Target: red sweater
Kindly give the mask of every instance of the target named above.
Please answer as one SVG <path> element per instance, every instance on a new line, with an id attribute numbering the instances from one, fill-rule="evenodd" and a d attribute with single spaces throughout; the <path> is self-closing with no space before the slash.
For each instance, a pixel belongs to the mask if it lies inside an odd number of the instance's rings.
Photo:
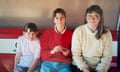
<path id="1" fill-rule="evenodd" d="M 41 57 L 41 60 L 44 61 L 57 62 L 61 62 L 70 63 L 71 61 L 71 56 L 70 55 L 66 56 L 65 56 L 61 53 L 59 52 L 55 54 L 54 55 L 50 54 L 50 52 L 55 46 L 60 45 L 64 47 L 65 48 L 69 48 L 71 51 L 71 46 L 72 32 L 73 34 L 72 30 L 68 29 L 66 29 L 66 30 L 63 34 L 57 33 L 54 29 L 53 27 L 52 29 L 50 29 L 46 31 L 42 34 L 40 39 L 41 43 L 41 55 L 40 53 Z"/>

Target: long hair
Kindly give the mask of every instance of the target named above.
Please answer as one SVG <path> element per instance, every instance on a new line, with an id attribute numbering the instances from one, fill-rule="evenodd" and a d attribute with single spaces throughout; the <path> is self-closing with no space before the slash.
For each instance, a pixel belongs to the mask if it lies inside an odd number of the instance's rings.
<path id="1" fill-rule="evenodd" d="M 99 14 L 100 16 L 100 20 L 98 25 L 97 28 L 96 38 L 99 39 L 100 39 L 103 34 L 108 32 L 107 31 L 107 30 L 105 26 L 104 25 L 103 11 L 100 6 L 96 5 L 93 5 L 91 6 L 86 9 L 85 16 L 89 13 L 92 13 L 93 11 Z M 85 21 L 84 21 L 86 25 L 87 22 L 85 17 Z"/>

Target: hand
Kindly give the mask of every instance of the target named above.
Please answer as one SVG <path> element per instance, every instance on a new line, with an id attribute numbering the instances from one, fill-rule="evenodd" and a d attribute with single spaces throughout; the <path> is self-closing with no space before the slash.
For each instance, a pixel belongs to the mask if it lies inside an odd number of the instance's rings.
<path id="1" fill-rule="evenodd" d="M 32 70 L 28 70 L 27 72 L 34 72 Z"/>
<path id="2" fill-rule="evenodd" d="M 70 50 L 66 48 L 62 48 L 61 52 L 62 52 L 64 56 L 68 56 L 70 54 Z"/>
<path id="3" fill-rule="evenodd" d="M 83 72 L 89 72 L 91 71 L 87 68 L 83 68 Z"/>
<path id="4" fill-rule="evenodd" d="M 70 50 L 66 48 L 62 48 L 61 51 L 62 52 L 66 52 Z"/>
<path id="5" fill-rule="evenodd" d="M 52 51 L 49 53 L 54 54 L 57 52 L 60 52 L 62 50 L 62 46 L 56 46 L 52 49 L 54 50 L 50 50 Z"/>
<path id="6" fill-rule="evenodd" d="M 30 69 L 29 68 L 27 72 L 32 72 L 34 71 Z"/>

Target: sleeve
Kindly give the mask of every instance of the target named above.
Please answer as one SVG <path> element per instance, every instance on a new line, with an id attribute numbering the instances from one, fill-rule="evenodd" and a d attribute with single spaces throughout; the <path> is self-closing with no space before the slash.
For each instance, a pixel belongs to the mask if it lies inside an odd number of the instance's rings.
<path id="1" fill-rule="evenodd" d="M 112 58 L 112 36 L 110 32 L 110 30 L 105 36 L 104 45 L 103 56 L 101 58 L 101 62 L 97 65 L 96 70 L 100 72 L 107 72 L 108 68 L 109 69 Z"/>
<path id="2" fill-rule="evenodd" d="M 63 56 L 68 57 L 72 57 L 71 48 L 71 44 L 73 32 L 70 28 L 69 31 L 67 35 L 69 36 L 65 38 L 67 39 L 66 47 L 65 50 L 67 47 L 68 51 L 68 55 L 64 56 L 66 55 Z"/>
<path id="3" fill-rule="evenodd" d="M 40 52 L 41 58 L 42 58 L 46 56 L 47 54 L 48 57 L 51 56 L 50 52 L 51 50 L 48 45 L 48 43 L 50 36 L 49 38 L 50 34 L 49 36 L 49 30 L 46 31 L 42 34 L 40 38 L 40 41 L 41 45 L 40 43 L 41 47 L 41 54 Z"/>
<path id="4" fill-rule="evenodd" d="M 18 53 L 22 53 L 22 48 L 21 50 L 22 46 L 21 48 L 22 44 L 22 40 L 20 36 L 17 40 L 17 47 L 16 52 Z"/>
<path id="5" fill-rule="evenodd" d="M 69 43 L 70 45 L 69 49 L 70 51 L 67 57 L 72 57 L 71 47 L 72 43 L 71 45 L 72 39 L 73 31 L 71 31 L 70 36 L 69 42 L 71 43 Z"/>
<path id="6" fill-rule="evenodd" d="M 41 48 L 40 43 L 41 42 L 37 41 L 35 51 L 34 58 L 40 58 L 40 52 Z"/>
<path id="7" fill-rule="evenodd" d="M 17 46 L 15 58 L 15 59 L 14 63 L 15 61 L 14 66 L 15 68 L 18 63 L 19 63 L 21 55 L 22 55 L 22 51 L 21 47 L 22 49 L 21 44 L 22 46 L 21 42 L 22 44 L 21 40 L 22 41 L 20 37 L 17 39 Z"/>
<path id="8" fill-rule="evenodd" d="M 81 71 L 83 68 L 88 68 L 88 67 L 84 59 L 83 60 L 82 51 L 82 47 L 81 49 L 82 45 L 82 38 L 81 34 L 82 34 L 80 30 L 81 29 L 76 29 L 73 34 L 72 41 L 72 50 L 71 48 L 72 52 L 73 58 L 72 56 L 73 60 L 73 64 L 74 62 L 76 66 L 77 64 L 78 69 L 79 67 Z"/>

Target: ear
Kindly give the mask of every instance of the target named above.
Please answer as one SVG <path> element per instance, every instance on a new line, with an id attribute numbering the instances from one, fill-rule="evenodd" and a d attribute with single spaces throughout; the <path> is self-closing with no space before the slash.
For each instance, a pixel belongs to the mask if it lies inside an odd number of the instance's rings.
<path id="1" fill-rule="evenodd" d="M 40 32 L 38 31 L 34 33 L 38 34 Z"/>

